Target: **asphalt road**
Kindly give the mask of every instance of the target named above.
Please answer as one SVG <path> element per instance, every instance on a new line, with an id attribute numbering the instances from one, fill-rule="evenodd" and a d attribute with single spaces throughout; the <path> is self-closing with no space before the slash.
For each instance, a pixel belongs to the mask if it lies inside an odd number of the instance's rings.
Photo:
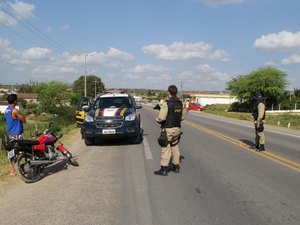
<path id="1" fill-rule="evenodd" d="M 10 190 L 0 197 L 0 224 L 66 224 L 153 225 L 204 225 L 209 224 L 213 225 L 224 224 L 233 225 L 262 224 L 295 225 L 300 224 L 300 197 L 299 193 L 300 181 L 300 132 L 272 128 L 266 126 L 266 152 L 258 153 L 248 148 L 253 142 L 254 131 L 251 123 L 219 118 L 200 112 L 190 112 L 182 128 L 184 134 L 180 144 L 182 157 L 181 172 L 177 174 L 170 172 L 168 177 L 155 176 L 152 172 L 160 167 L 160 149 L 157 143 L 157 138 L 159 134 L 159 126 L 154 121 L 157 112 L 149 106 L 145 106 L 142 110 L 142 121 L 144 130 L 144 141 L 139 145 L 130 145 L 123 141 L 112 141 L 104 143 L 99 143 L 95 146 L 86 147 L 80 138 L 79 131 L 75 134 L 73 144 L 68 146 L 71 152 L 79 156 L 80 167 L 76 168 L 62 164 L 49 168 L 44 178 L 36 183 L 31 184 L 19 183 Z"/>

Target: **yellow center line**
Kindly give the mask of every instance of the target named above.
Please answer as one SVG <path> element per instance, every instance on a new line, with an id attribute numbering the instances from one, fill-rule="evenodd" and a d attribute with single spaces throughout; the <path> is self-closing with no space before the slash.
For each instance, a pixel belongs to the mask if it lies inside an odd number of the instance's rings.
<path id="1" fill-rule="evenodd" d="M 217 137 L 222 139 L 235 145 L 237 145 L 246 150 L 253 153 L 257 153 L 257 152 L 250 149 L 248 145 L 243 142 L 230 137 L 223 134 L 209 129 L 199 125 L 195 124 L 188 120 L 185 120 L 184 123 L 197 129 Z M 272 161 L 282 165 L 286 167 L 295 171 L 300 172 L 300 164 L 278 155 L 270 152 L 268 152 L 262 151 L 264 152 L 259 152 L 259 155 Z"/>

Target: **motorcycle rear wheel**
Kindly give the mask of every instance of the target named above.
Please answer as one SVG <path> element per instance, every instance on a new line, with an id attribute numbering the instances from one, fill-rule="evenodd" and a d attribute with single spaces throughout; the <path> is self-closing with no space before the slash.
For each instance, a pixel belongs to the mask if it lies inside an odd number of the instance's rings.
<path id="1" fill-rule="evenodd" d="M 23 153 L 19 155 L 16 161 L 16 170 L 18 175 L 24 182 L 28 183 L 32 183 L 37 181 L 41 178 L 42 174 L 42 167 L 39 165 L 33 165 L 35 166 L 30 165 L 30 161 L 32 160 L 32 154 L 28 153 Z"/>

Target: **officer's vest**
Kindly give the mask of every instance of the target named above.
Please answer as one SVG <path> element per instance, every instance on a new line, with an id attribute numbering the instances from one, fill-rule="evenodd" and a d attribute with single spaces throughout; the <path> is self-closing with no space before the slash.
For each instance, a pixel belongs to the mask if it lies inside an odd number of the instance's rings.
<path id="1" fill-rule="evenodd" d="M 258 107 L 259 103 L 262 103 L 260 102 L 257 104 L 256 104 L 255 108 L 253 110 L 252 115 L 256 121 L 258 119 L 258 115 L 259 115 L 258 111 Z M 263 116 L 262 120 L 266 119 L 265 118 L 265 110 Z M 264 104 L 263 102 L 262 104 Z"/>
<path id="2" fill-rule="evenodd" d="M 23 123 L 18 119 L 14 119 L 12 116 L 12 112 L 14 109 L 14 107 L 9 105 L 5 111 L 5 117 L 7 125 L 8 134 L 11 135 L 19 135 L 23 133 Z"/>
<path id="3" fill-rule="evenodd" d="M 172 98 L 168 100 L 167 99 L 168 111 L 167 117 L 165 123 L 162 124 L 162 128 L 168 128 L 177 127 L 181 127 L 182 109 L 182 102 L 177 98 Z"/>

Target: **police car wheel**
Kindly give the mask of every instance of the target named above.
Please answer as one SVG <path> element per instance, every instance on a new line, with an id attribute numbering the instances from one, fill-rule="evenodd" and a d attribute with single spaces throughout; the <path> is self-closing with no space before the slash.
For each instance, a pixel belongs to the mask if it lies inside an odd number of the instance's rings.
<path id="1" fill-rule="evenodd" d="M 94 138 L 90 138 L 84 137 L 84 141 L 86 146 L 90 146 L 94 144 Z"/>

